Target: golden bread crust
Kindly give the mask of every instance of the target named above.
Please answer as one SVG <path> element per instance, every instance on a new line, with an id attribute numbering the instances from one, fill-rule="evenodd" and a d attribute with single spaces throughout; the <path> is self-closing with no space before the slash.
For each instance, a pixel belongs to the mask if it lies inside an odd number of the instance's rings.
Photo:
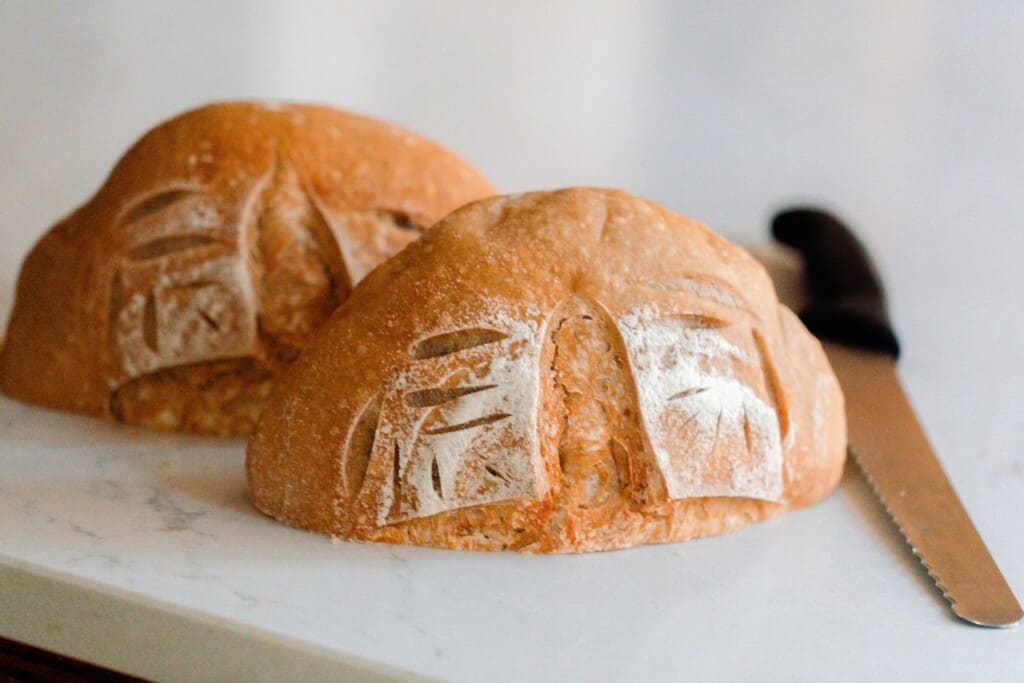
<path id="1" fill-rule="evenodd" d="M 214 104 L 182 114 L 147 133 L 121 159 L 95 197 L 47 233 L 25 259 L 0 364 L 0 390 L 31 403 L 165 429 L 181 429 L 211 434 L 247 434 L 254 424 L 276 373 L 297 356 L 309 337 L 368 271 L 418 237 L 423 229 L 466 202 L 493 194 L 493 188 L 479 173 L 439 145 L 390 124 L 320 106 L 243 103 Z"/>
<path id="2" fill-rule="evenodd" d="M 679 540 L 728 531 L 819 500 L 837 486 L 845 456 L 845 420 L 840 389 L 819 344 L 777 300 L 771 280 L 756 261 L 700 224 L 624 192 L 576 188 L 478 201 L 452 214 L 362 282 L 277 385 L 248 446 L 247 471 L 252 500 L 260 510 L 290 525 L 348 539 L 480 550 L 514 549 L 532 552 L 579 552 Z"/>

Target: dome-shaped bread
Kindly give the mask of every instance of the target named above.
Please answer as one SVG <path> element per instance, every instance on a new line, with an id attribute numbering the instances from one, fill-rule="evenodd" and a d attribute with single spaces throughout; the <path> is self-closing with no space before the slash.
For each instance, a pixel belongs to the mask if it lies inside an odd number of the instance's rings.
<path id="1" fill-rule="evenodd" d="M 0 388 L 9 395 L 33 403 L 154 427 L 218 434 L 244 434 L 252 430 L 276 374 L 300 352 L 309 337 L 368 271 L 418 237 L 424 228 L 465 203 L 494 193 L 490 184 L 472 168 L 436 144 L 390 124 L 320 106 L 225 103 L 190 111 L 150 131 L 121 159 L 95 197 L 49 231 L 28 256 L 21 271 L 16 300 L 0 362 Z"/>
<path id="2" fill-rule="evenodd" d="M 837 485 L 845 455 L 845 425 L 841 392 L 820 346 L 790 311 L 778 303 L 770 278 L 756 260 L 694 221 L 622 192 L 588 188 L 482 200 L 453 213 L 364 280 L 280 381 L 249 443 L 247 469 L 252 499 L 259 509 L 288 524 L 342 538 L 470 549 L 555 552 L 603 550 L 725 532 L 821 499 Z"/>

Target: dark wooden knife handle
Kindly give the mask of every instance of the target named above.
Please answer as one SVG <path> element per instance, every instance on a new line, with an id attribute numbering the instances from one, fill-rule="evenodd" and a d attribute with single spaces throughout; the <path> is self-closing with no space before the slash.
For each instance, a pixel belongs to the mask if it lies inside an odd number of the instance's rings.
<path id="1" fill-rule="evenodd" d="M 876 270 L 866 250 L 850 229 L 834 216 L 822 210 L 809 207 L 798 207 L 779 212 L 773 219 L 771 228 L 774 238 L 800 251 L 804 258 L 809 303 L 800 315 L 807 328 L 817 336 L 850 346 L 884 352 L 898 358 L 899 344 L 889 320 L 882 286 Z"/>

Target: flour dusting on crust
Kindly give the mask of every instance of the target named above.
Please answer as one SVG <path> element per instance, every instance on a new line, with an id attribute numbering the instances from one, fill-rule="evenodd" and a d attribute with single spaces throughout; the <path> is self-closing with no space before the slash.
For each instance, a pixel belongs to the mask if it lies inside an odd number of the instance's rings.
<path id="1" fill-rule="evenodd" d="M 648 306 L 636 309 L 617 320 L 628 353 L 635 381 L 643 424 L 671 499 L 712 496 L 740 496 L 775 501 L 782 499 L 782 450 L 776 412 L 744 381 L 745 370 L 758 358 L 729 340 L 725 329 L 706 326 L 680 318 L 659 318 L 656 308 Z"/>
<path id="2" fill-rule="evenodd" d="M 540 477 L 536 429 L 541 335 L 536 314 L 519 317 L 492 311 L 490 315 L 473 317 L 472 322 L 458 323 L 434 331 L 413 350 L 408 365 L 397 375 L 384 400 L 372 457 L 393 459 L 393 478 L 382 487 L 377 512 L 378 526 L 464 507 L 539 495 L 544 487 Z M 431 346 L 431 339 L 441 340 Z"/>
<path id="3" fill-rule="evenodd" d="M 165 368 L 250 354 L 256 339 L 256 310 L 250 275 L 244 262 L 239 229 L 224 230 L 224 218 L 212 198 L 205 193 L 169 191 L 167 203 L 136 218 L 130 215 L 121 226 L 132 235 L 131 245 L 112 284 L 111 316 L 112 338 L 121 359 L 120 375 L 111 378 L 112 385 Z M 159 196 L 146 202 L 159 201 Z"/>
<path id="4" fill-rule="evenodd" d="M 546 489 L 536 432 L 541 344 L 539 314 L 532 312 L 515 315 L 494 303 L 488 313 L 469 317 L 428 334 L 410 352 L 411 360 L 396 376 L 385 394 L 372 457 L 390 461 L 391 478 L 377 486 L 376 525 L 381 526 L 461 508 L 519 498 L 539 498 Z M 723 495 L 776 501 L 782 498 L 782 452 L 777 414 L 763 397 L 767 388 L 755 384 L 764 375 L 752 336 L 743 332 L 742 323 L 709 327 L 705 318 L 661 317 L 654 305 L 637 308 L 617 321 L 637 388 L 639 413 L 670 500 Z M 652 482 L 636 482 L 642 490 L 656 488 Z"/>

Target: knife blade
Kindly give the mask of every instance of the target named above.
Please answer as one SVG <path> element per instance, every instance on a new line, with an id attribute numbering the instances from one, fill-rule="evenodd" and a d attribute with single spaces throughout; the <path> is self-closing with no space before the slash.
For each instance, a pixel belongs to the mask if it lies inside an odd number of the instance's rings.
<path id="1" fill-rule="evenodd" d="M 849 451 L 900 531 L 958 617 L 972 624 L 991 627 L 1017 627 L 1024 617 L 1021 607 L 962 505 L 909 402 L 895 370 L 901 347 L 890 325 L 881 283 L 866 249 L 843 223 L 823 210 L 800 207 L 781 212 L 772 220 L 772 236 L 803 254 L 809 305 L 800 313 L 805 326 L 821 340 L 842 387 L 846 399 Z"/>

